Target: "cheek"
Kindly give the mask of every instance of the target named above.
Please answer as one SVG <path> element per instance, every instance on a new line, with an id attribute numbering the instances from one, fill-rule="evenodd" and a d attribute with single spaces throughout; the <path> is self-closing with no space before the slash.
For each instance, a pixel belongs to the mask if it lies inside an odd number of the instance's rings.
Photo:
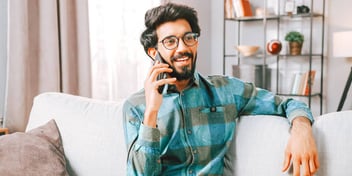
<path id="1" fill-rule="evenodd" d="M 159 50 L 159 52 L 164 60 L 169 63 L 170 63 L 170 59 L 173 53 L 169 51 L 161 50 L 163 51 Z"/>

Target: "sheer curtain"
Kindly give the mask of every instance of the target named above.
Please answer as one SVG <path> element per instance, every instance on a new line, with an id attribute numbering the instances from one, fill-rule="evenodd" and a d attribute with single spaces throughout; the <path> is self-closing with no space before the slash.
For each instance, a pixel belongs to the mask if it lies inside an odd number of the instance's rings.
<path id="1" fill-rule="evenodd" d="M 145 54 L 142 46 L 139 41 L 140 35 L 144 28 L 144 15 L 147 9 L 160 4 L 160 0 L 144 0 L 140 1 L 122 0 L 89 0 L 89 15 L 91 55 L 92 71 L 92 94 L 93 98 L 116 101 L 120 101 L 143 87 L 143 83 L 147 72 L 151 64 L 149 57 Z"/>

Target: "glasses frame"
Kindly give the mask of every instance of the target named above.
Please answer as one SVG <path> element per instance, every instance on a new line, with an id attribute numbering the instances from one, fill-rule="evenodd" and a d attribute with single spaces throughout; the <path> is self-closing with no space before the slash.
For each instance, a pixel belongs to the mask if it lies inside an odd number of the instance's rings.
<path id="1" fill-rule="evenodd" d="M 174 36 L 170 36 L 166 37 L 160 41 L 159 42 L 159 43 L 163 43 L 162 44 L 165 49 L 172 50 L 178 47 L 179 46 L 179 42 L 181 38 L 183 42 L 186 46 L 191 47 L 198 43 L 198 40 L 199 34 L 194 32 L 188 32 L 186 33 L 181 37 Z M 173 47 L 172 48 L 165 46 L 164 42 L 166 39 L 170 39 L 173 38 L 176 40 L 176 45 Z M 185 42 L 185 37 L 189 35 L 192 34 L 195 40 L 194 44 L 190 44 L 190 45 Z"/>

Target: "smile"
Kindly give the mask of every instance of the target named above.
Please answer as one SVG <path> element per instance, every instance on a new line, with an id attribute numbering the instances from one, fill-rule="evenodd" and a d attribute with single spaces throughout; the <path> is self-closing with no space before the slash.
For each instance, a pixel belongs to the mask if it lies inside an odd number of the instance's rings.
<path id="1" fill-rule="evenodd" d="M 185 57 L 174 59 L 175 62 L 181 62 L 186 61 L 190 59 L 190 57 L 185 56 Z"/>

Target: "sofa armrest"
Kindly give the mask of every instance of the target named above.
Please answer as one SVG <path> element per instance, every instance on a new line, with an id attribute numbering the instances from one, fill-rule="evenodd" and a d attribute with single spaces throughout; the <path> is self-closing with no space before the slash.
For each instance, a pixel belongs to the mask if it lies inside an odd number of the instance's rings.
<path id="1" fill-rule="evenodd" d="M 313 126 L 313 132 L 316 139 L 319 154 L 320 168 L 318 171 L 317 175 L 321 176 L 325 176 L 352 175 L 352 168 L 351 166 L 352 160 L 352 111 L 351 110 L 349 111 L 344 111 L 336 112 L 325 114 L 317 118 Z"/>

